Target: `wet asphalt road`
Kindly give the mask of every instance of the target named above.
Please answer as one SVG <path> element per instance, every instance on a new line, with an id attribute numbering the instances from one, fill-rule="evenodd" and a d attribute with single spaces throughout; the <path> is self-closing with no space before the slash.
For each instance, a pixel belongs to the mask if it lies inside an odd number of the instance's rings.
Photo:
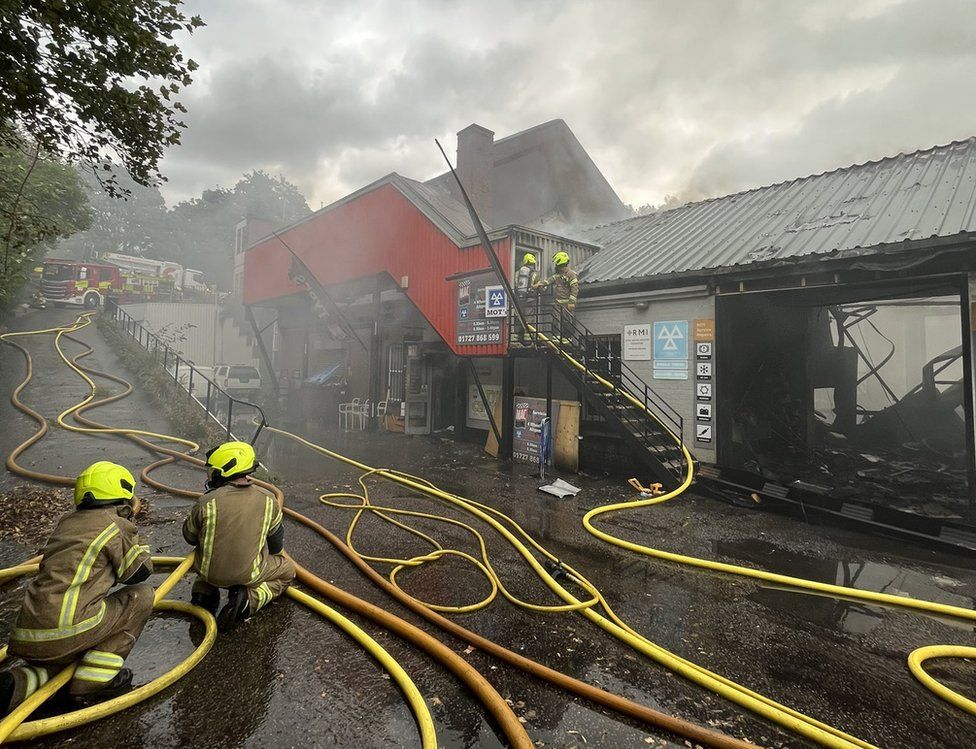
<path id="1" fill-rule="evenodd" d="M 590 508 L 628 495 L 623 481 L 566 476 L 584 489 L 576 499 L 559 500 L 539 493 L 527 467 L 498 464 L 476 448 L 433 437 L 323 434 L 320 442 L 365 462 L 421 474 L 444 488 L 502 509 L 597 585 L 624 620 L 660 644 L 741 683 L 882 747 L 973 747 L 976 723 L 915 684 L 904 663 L 909 651 L 923 644 L 976 644 L 972 626 L 916 614 L 767 588 L 756 583 L 653 561 L 605 545 L 584 532 L 579 519 Z M 362 650 L 321 619 L 285 599 L 217 643 L 202 665 L 162 695 L 126 713 L 30 746 L 200 747 L 418 746 L 416 727 L 397 689 Z M 694 555 L 759 566 L 785 573 L 971 607 L 976 599 L 976 562 L 915 548 L 907 544 L 738 508 L 690 495 L 658 507 L 611 516 L 601 525 L 615 535 Z M 803 747 L 810 743 L 742 711 L 634 654 L 576 614 L 533 614 L 499 599 L 486 610 L 455 617 L 465 626 L 557 669 L 652 706 L 770 747 Z M 686 746 L 680 741 L 561 693 L 475 651 L 466 656 L 513 705 L 539 747 L 615 747 Z M 358 621 L 406 667 L 430 705 L 442 747 L 503 746 L 481 709 L 446 671 L 368 622 Z M 259 447 L 292 506 L 342 534 L 352 513 L 319 505 L 318 494 L 356 488 L 357 473 L 287 442 L 263 437 Z M 140 469 L 152 459 L 125 440 L 73 435 L 55 429 L 21 461 L 70 476 L 94 460 L 110 458 Z M 436 633 L 368 583 L 322 539 L 290 523 L 286 545 L 299 561 L 323 577 Z M 22 397 L 50 418 L 85 394 L 84 384 L 55 358 L 50 337 L 31 341 L 36 380 Z M 129 660 L 140 684 L 160 674 L 190 652 L 192 628 L 178 616 L 153 619 Z M 461 563 L 446 561 L 402 576 L 405 589 L 431 602 L 454 603 L 479 600 L 488 589 L 482 577 Z M 155 554 L 185 553 L 178 529 L 188 501 L 145 491 L 152 508 L 140 523 Z M 515 594 L 535 602 L 555 602 L 511 548 L 483 527 L 495 569 Z M 364 519 L 356 536 L 361 552 L 409 557 L 427 550 L 422 543 L 372 519 Z M 153 404 L 139 394 L 95 412 L 101 422 L 168 430 Z M 431 499 L 410 496 L 393 484 L 370 482 L 373 501 L 466 519 Z M 34 428 L 2 398 L 0 449 L 5 455 Z M 972 695 L 976 665 L 952 662 L 930 669 L 949 685 Z M 24 373 L 21 354 L 6 346 L 0 350 L 0 388 L 6 397 Z M 41 327 L 71 319 L 68 310 L 47 310 L 10 321 L 12 329 Z M 92 327 L 79 336 L 97 346 L 92 366 L 117 372 L 120 364 Z M 445 543 L 476 552 L 472 540 L 426 520 L 416 524 Z M 155 474 L 176 486 L 199 487 L 203 474 L 177 466 Z M 0 633 L 6 633 L 16 612 L 19 589 L 0 590 Z M 35 551 L 3 541 L 0 562 L 10 565 Z M 0 481 L 6 490 L 21 481 L 8 473 Z M 441 635 L 459 653 L 467 645 Z M 187 583 L 171 595 L 188 598 Z"/>

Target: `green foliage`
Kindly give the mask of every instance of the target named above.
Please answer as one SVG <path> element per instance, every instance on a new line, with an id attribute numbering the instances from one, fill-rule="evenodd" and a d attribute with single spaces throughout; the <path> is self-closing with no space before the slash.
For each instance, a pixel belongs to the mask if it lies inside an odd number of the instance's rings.
<path id="1" fill-rule="evenodd" d="M 129 371 L 134 374 L 143 391 L 160 406 L 162 413 L 174 428 L 173 433 L 204 445 L 215 444 L 223 438 L 223 432 L 207 419 L 199 405 L 194 402 L 186 391 L 177 385 L 154 356 L 122 331 L 110 315 L 101 312 L 97 319 L 97 325 L 102 335 L 117 352 Z"/>
<path id="2" fill-rule="evenodd" d="M 113 0 L 109 2 L 70 2 L 66 0 L 0 0 L 0 121 L 26 132 L 43 150 L 93 170 L 103 167 L 107 154 L 120 163 L 138 184 L 145 185 L 161 178 L 157 166 L 165 148 L 178 143 L 184 124 L 175 113 L 186 111 L 176 97 L 189 82 L 197 64 L 183 56 L 173 39 L 179 34 L 190 33 L 204 24 L 199 17 L 183 15 L 181 0 Z M 107 192 L 119 192 L 110 168 L 102 179 Z"/>
<path id="3" fill-rule="evenodd" d="M 14 300 L 18 291 L 28 276 L 34 259 L 58 240 L 87 227 L 91 218 L 83 185 L 76 171 L 43 151 L 39 144 L 21 141 L 8 137 L 0 141 L 0 252 L 2 256 L 0 268 L 0 310 L 7 308 Z"/>
<path id="4" fill-rule="evenodd" d="M 281 226 L 306 216 L 310 210 L 304 197 L 296 186 L 281 176 L 273 176 L 261 171 L 253 171 L 243 176 L 232 188 L 217 188 L 204 191 L 200 197 L 182 202 L 167 210 L 156 187 L 141 187 L 120 177 L 120 186 L 132 188 L 128 200 L 115 198 L 93 181 L 89 185 L 94 216 L 91 228 L 58 245 L 57 255 L 80 258 L 90 257 L 92 253 L 119 252 L 175 261 L 205 272 L 208 281 L 229 288 L 232 274 L 235 226 L 247 216 L 265 220 L 275 226 Z"/>
<path id="5" fill-rule="evenodd" d="M 58 243 L 56 256 L 87 260 L 104 252 L 118 252 L 131 255 L 168 258 L 173 254 L 172 233 L 164 200 L 157 186 L 144 187 L 137 184 L 123 172 L 116 174 L 117 186 L 128 194 L 124 199 L 114 196 L 101 185 L 94 175 L 86 172 L 82 174 L 91 207 L 92 219 L 90 228 Z"/>
<path id="6" fill-rule="evenodd" d="M 310 210 L 304 197 L 295 185 L 280 176 L 272 176 L 262 171 L 253 171 L 243 176 L 232 189 L 218 188 L 204 191 L 201 197 L 180 203 L 172 209 L 172 236 L 176 261 L 204 271 L 208 280 L 229 289 L 232 280 L 235 227 L 243 219 L 248 216 L 267 221 L 278 227 L 306 216 Z"/>

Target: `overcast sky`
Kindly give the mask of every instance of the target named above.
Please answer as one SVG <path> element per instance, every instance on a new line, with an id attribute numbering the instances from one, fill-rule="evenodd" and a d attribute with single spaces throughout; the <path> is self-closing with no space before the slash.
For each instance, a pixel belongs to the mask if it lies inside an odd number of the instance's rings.
<path id="1" fill-rule="evenodd" d="M 556 117 L 566 120 L 625 203 L 659 203 L 668 195 L 700 199 L 976 135 L 976 27 L 973 1 L 964 0 L 668 0 L 650 1 L 492 0 L 481 2 L 439 0 L 190 0 L 186 6 L 208 23 L 182 45 L 201 67 L 184 99 L 189 111 L 183 145 L 169 153 L 162 167 L 170 180 L 163 190 L 170 201 L 191 197 L 207 187 L 233 184 L 243 172 L 259 167 L 296 181 L 315 209 L 391 171 L 423 180 L 444 170 L 433 140 L 440 137 L 453 158 L 456 131 L 475 121 L 502 137 Z"/>

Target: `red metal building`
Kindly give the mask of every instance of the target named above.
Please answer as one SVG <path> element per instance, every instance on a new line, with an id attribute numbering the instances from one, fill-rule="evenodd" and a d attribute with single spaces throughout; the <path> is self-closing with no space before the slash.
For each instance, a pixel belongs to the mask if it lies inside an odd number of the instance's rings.
<path id="1" fill-rule="evenodd" d="M 243 252 L 242 302 L 251 308 L 273 308 L 275 333 L 269 346 L 274 374 L 289 391 L 288 401 L 299 414 L 323 414 L 322 422 L 334 424 L 339 401 L 359 398 L 406 416 L 406 431 L 422 432 L 453 428 L 455 434 L 488 429 L 484 392 L 493 398 L 500 389 L 506 337 L 503 324 L 491 324 L 491 335 L 473 335 L 469 314 L 481 317 L 485 310 L 465 293 L 465 283 L 482 293 L 484 285 L 498 282 L 486 273 L 490 266 L 467 211 L 441 175 L 425 183 L 393 173 L 295 223 L 252 242 Z M 623 206 L 564 123 L 557 120 L 494 143 L 492 132 L 474 125 L 458 134 L 458 171 L 487 226 L 495 252 L 511 280 L 516 258 L 533 251 L 544 273 L 551 254 L 564 249 L 579 265 L 597 248 L 540 229 L 620 215 Z M 342 391 L 326 397 L 327 387 L 342 380 Z M 522 224 L 527 210 L 536 215 L 535 227 Z M 536 199 L 512 201 L 513 194 L 532 192 Z M 517 208 L 519 222 L 505 222 Z M 476 395 L 473 379 L 483 380 Z"/>

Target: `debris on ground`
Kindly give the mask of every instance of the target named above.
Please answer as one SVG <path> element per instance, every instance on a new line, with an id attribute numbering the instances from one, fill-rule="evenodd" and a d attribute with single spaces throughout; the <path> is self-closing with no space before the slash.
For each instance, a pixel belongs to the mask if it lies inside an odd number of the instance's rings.
<path id="1" fill-rule="evenodd" d="M 72 509 L 72 501 L 68 490 L 23 484 L 14 487 L 9 491 L 0 493 L 0 540 L 11 540 L 29 547 L 38 547 L 46 541 L 56 522 L 61 515 Z"/>
<path id="2" fill-rule="evenodd" d="M 550 484 L 539 487 L 539 490 L 560 498 L 564 498 L 568 496 L 574 496 L 582 490 L 561 479 L 557 479 Z"/>

